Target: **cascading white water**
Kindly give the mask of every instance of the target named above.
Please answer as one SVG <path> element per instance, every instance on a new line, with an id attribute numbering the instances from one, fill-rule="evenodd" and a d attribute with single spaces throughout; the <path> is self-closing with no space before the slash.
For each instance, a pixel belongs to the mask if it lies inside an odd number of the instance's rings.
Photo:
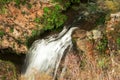
<path id="1" fill-rule="evenodd" d="M 81 20 L 82 17 L 81 16 L 77 17 L 77 19 L 73 21 L 73 22 L 69 27 L 68 25 L 68 30 L 65 26 L 62 32 L 58 34 L 59 35 L 55 38 L 56 37 L 50 37 L 47 39 L 36 40 L 33 44 L 31 48 L 30 48 L 26 57 L 24 71 L 23 77 L 24 75 L 25 79 L 26 80 L 35 80 L 35 75 L 36 71 L 40 73 L 51 74 L 51 71 L 54 72 L 54 76 L 53 80 L 55 78 L 57 70 L 59 66 L 59 64 L 61 60 L 66 49 L 69 47 L 69 51 L 71 49 L 72 45 L 72 40 L 71 35 L 74 30 L 78 28 L 77 27 L 73 27 L 75 23 L 76 23 L 80 20 Z"/>
<path id="2" fill-rule="evenodd" d="M 67 32 L 67 30 L 65 27 L 63 30 L 58 36 L 57 38 L 50 37 L 49 39 L 44 39 L 35 41 L 29 51 L 26 58 L 26 63 L 25 63 L 27 67 L 25 72 L 24 75 L 25 76 L 27 80 L 35 80 L 35 71 L 37 71 L 41 73 L 43 73 L 41 72 L 47 73 L 49 74 L 51 70 L 55 70 L 54 73 L 55 76 L 56 74 L 56 72 L 62 57 L 64 52 L 69 46 L 72 47 L 71 35 L 72 33 L 77 27 L 74 27 L 70 28 Z"/>

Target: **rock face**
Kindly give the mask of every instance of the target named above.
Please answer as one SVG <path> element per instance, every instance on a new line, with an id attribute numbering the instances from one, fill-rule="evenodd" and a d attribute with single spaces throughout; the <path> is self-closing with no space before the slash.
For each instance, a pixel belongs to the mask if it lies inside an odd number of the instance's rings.
<path id="1" fill-rule="evenodd" d="M 27 44 L 31 44 L 26 42 L 28 41 L 30 37 L 35 35 L 35 31 L 38 30 L 39 30 L 43 27 L 42 26 L 34 21 L 35 20 L 37 16 L 42 16 L 43 12 L 43 7 L 45 7 L 44 3 L 42 7 L 38 1 L 33 6 L 34 2 L 32 4 L 32 0 L 31 3 L 28 3 L 32 5 L 31 7 L 29 9 L 27 4 L 25 5 L 20 5 L 20 8 L 16 7 L 15 8 L 15 3 L 13 2 L 9 3 L 6 7 L 7 9 L 7 13 L 5 14 L 0 14 L 0 49 L 3 49 L 10 48 L 14 51 L 18 53 L 26 53 L 27 51 Z M 38 27 L 35 26 L 37 25 Z"/>

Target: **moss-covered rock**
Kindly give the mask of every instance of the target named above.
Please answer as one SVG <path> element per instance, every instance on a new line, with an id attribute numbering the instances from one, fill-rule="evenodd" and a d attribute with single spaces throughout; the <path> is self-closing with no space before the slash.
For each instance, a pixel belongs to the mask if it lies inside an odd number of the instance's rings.
<path id="1" fill-rule="evenodd" d="M 15 67 L 13 63 L 12 65 L 12 63 L 8 61 L 4 61 L 0 60 L 0 80 L 17 80 L 16 68 Z"/>

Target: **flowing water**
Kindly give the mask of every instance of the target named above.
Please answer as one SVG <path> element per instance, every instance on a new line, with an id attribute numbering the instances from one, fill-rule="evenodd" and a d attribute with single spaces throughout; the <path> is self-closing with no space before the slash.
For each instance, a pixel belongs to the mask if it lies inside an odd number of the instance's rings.
<path id="1" fill-rule="evenodd" d="M 24 70 L 24 74 L 23 74 L 26 79 L 24 80 L 35 80 L 35 73 L 37 72 L 42 73 L 51 74 L 52 71 L 54 76 L 53 80 L 55 78 L 57 70 L 59 66 L 59 64 L 64 54 L 65 50 L 69 48 L 69 50 L 71 49 L 72 45 L 72 40 L 71 35 L 74 30 L 78 28 L 77 27 L 73 27 L 73 25 L 69 25 L 71 26 L 68 28 L 64 27 L 63 31 L 60 33 L 59 33 L 57 37 L 50 37 L 46 39 L 42 39 L 38 40 L 35 41 L 32 46 L 28 52 L 27 56 L 26 57 Z M 78 17 L 77 21 L 81 19 L 81 17 Z M 73 24 L 76 22 L 74 19 Z"/>

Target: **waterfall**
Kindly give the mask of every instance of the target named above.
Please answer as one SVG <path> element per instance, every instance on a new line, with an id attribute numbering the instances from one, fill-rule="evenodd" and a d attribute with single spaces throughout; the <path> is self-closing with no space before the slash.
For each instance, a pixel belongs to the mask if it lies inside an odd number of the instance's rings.
<path id="1" fill-rule="evenodd" d="M 58 35 L 55 39 L 55 37 L 50 37 L 47 39 L 43 39 L 37 40 L 34 42 L 29 50 L 27 55 L 26 55 L 24 71 L 23 76 L 27 78 L 24 80 L 35 80 L 35 73 L 36 71 L 40 73 L 42 73 L 51 74 L 52 70 L 54 74 L 54 78 L 56 75 L 56 73 L 59 66 L 59 64 L 61 60 L 66 49 L 69 48 L 69 50 L 71 49 L 72 45 L 72 40 L 71 35 L 74 30 L 78 28 L 76 27 L 70 27 L 73 26 L 72 24 L 69 28 L 69 29 L 65 27 L 64 28 Z M 77 20 L 78 21 L 79 19 L 80 21 L 81 17 L 78 17 Z M 76 21 L 73 21 L 74 24 Z"/>

